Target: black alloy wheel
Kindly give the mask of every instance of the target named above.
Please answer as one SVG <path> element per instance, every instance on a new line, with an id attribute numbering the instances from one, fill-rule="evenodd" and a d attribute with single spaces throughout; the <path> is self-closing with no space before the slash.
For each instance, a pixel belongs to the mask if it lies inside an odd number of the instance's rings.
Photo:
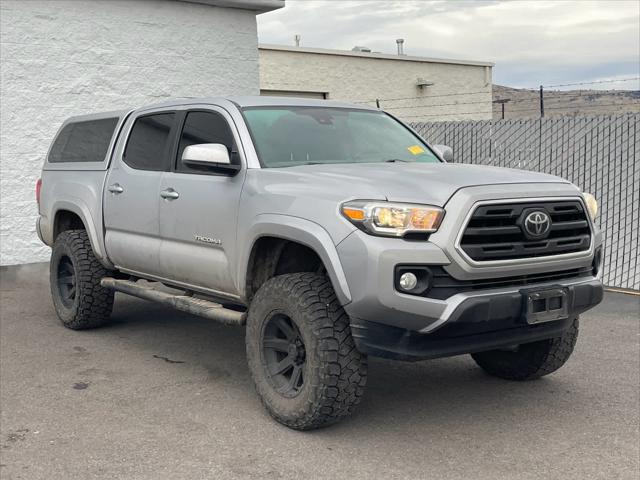
<path id="1" fill-rule="evenodd" d="M 286 397 L 296 397 L 303 387 L 304 382 L 306 359 L 305 345 L 299 328 L 289 317 L 282 313 L 275 313 L 265 322 L 262 334 L 262 352 L 263 362 L 268 380 L 279 393 Z"/>
<path id="2" fill-rule="evenodd" d="M 70 308 L 73 306 L 76 296 L 76 275 L 74 266 L 70 258 L 66 255 L 61 257 L 60 259 L 57 270 L 56 278 L 58 291 L 59 291 L 60 298 L 65 307 Z"/>
<path id="3" fill-rule="evenodd" d="M 268 412 L 280 423 L 296 430 L 307 430 L 326 426 L 350 415 L 363 396 L 367 372 L 367 357 L 357 350 L 350 330 L 350 319 L 338 301 L 329 278 L 312 272 L 300 272 L 276 276 L 265 281 L 251 300 L 248 313 L 245 337 L 248 365 L 256 390 Z"/>

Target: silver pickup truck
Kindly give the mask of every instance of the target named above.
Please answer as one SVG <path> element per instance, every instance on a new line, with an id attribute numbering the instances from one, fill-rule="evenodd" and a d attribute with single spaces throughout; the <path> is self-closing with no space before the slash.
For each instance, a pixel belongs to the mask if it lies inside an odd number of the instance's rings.
<path id="1" fill-rule="evenodd" d="M 63 124 L 51 145 L 37 189 L 40 216 L 36 228 L 43 242 L 52 247 L 49 282 L 56 311 L 63 324 L 73 330 L 101 326 L 111 315 L 115 292 L 123 292 L 224 323 L 246 326 L 246 354 L 256 389 L 270 415 L 295 430 L 317 428 L 349 415 L 360 400 L 366 384 L 368 355 L 412 361 L 469 353 L 486 373 L 509 380 L 528 380 L 554 372 L 569 359 L 578 335 L 578 315 L 601 301 L 602 237 L 594 223 L 598 208 L 594 198 L 561 178 L 527 171 L 448 163 L 450 148 L 430 145 L 402 122 L 381 110 L 333 102 L 271 97 L 233 97 L 168 102 L 127 112 L 113 112 L 71 118 Z"/>

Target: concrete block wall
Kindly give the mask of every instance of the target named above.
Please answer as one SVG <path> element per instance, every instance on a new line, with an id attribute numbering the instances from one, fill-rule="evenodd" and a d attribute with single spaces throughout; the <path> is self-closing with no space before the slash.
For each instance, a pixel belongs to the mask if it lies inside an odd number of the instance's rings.
<path id="1" fill-rule="evenodd" d="M 35 200 L 35 184 L 50 142 L 63 120 L 69 116 L 94 112 L 131 108 L 176 97 L 211 96 L 229 94 L 258 94 L 259 83 L 256 20 L 254 11 L 166 0 L 77 0 L 23 1 L 1 0 L 0 6 L 0 266 L 47 260 L 51 251 L 38 240 L 35 230 L 37 207 Z"/>
<path id="2" fill-rule="evenodd" d="M 260 86 L 262 90 L 316 92 L 328 93 L 327 99 L 354 102 L 366 102 L 375 106 L 375 99 L 380 99 L 381 108 L 407 121 L 474 120 L 492 119 L 492 95 L 491 64 L 481 62 L 443 61 L 371 53 L 343 52 L 331 50 L 260 45 Z M 419 77 L 434 84 L 421 88 L 416 85 Z"/>

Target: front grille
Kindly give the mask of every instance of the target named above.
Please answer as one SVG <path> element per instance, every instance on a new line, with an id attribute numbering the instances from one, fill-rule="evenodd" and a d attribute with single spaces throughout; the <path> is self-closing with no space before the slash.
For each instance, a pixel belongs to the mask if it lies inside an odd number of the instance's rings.
<path id="1" fill-rule="evenodd" d="M 534 274 L 473 280 L 457 280 L 450 275 L 440 266 L 429 266 L 432 273 L 432 281 L 430 289 L 423 295 L 429 298 L 444 300 L 458 293 L 479 290 L 483 290 L 496 288 L 523 287 L 531 286 L 537 284 L 578 278 L 596 275 L 595 274 L 593 265 L 587 267 Z"/>
<path id="2" fill-rule="evenodd" d="M 460 246 L 469 257 L 476 261 L 506 260 L 563 254 L 584 251 L 590 249 L 591 233 L 587 216 L 582 203 L 576 199 L 571 201 L 547 201 L 484 205 L 477 207 L 468 223 L 461 239 Z M 551 225 L 544 239 L 533 239 L 524 232 L 523 221 L 529 213 L 536 211 L 546 212 L 551 219 Z"/>

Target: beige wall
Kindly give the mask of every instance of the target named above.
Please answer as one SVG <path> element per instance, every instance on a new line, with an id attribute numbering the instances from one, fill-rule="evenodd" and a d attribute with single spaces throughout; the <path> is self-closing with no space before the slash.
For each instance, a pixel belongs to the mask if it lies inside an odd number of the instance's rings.
<path id="1" fill-rule="evenodd" d="M 313 53 L 311 49 L 293 49 L 285 50 L 262 46 L 259 51 L 260 67 L 260 90 L 294 91 L 326 93 L 328 99 L 355 102 L 369 101 L 374 105 L 376 98 L 380 99 L 381 107 L 407 121 L 478 120 L 491 119 L 491 65 L 479 62 L 475 65 L 418 60 L 416 56 L 399 59 L 392 55 L 356 54 L 346 51 L 346 55 Z M 420 88 L 415 85 L 419 77 L 434 83 L 432 86 Z"/>

